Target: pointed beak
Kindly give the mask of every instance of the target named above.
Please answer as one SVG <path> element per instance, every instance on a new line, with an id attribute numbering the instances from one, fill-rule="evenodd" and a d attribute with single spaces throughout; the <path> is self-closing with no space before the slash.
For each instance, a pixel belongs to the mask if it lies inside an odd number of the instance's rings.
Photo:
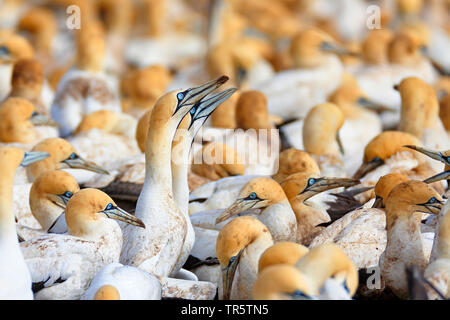
<path id="1" fill-rule="evenodd" d="M 108 174 L 110 173 L 106 170 L 102 168 L 93 162 L 88 161 L 80 157 L 75 158 L 77 159 L 67 159 L 63 161 L 63 162 L 69 166 L 69 168 L 76 169 L 83 169 L 94 172 L 102 174 Z"/>
<path id="2" fill-rule="evenodd" d="M 49 157 L 50 157 L 50 154 L 47 152 L 41 152 L 31 151 L 29 152 L 25 152 L 24 157 L 24 158 L 21 163 L 21 166 L 25 167 L 32 164 L 33 163 L 40 161 Z"/>
<path id="3" fill-rule="evenodd" d="M 241 199 L 237 199 L 234 203 L 223 212 L 215 221 L 216 225 L 232 217 L 233 216 L 255 207 L 255 205 L 259 204 L 265 200 L 255 199 L 256 200 Z"/>
<path id="4" fill-rule="evenodd" d="M 363 107 L 374 111 L 378 113 L 384 112 L 387 111 L 392 112 L 396 112 L 397 110 L 390 108 L 374 102 L 364 97 L 362 97 L 358 99 L 358 104 Z"/>
<path id="5" fill-rule="evenodd" d="M 30 118 L 30 121 L 33 125 L 38 126 L 50 126 L 59 127 L 59 124 L 55 121 L 49 117 L 45 115 L 40 114 L 36 114 Z"/>
<path id="6" fill-rule="evenodd" d="M 232 284 L 233 282 L 235 273 L 243 250 L 241 250 L 238 254 L 231 259 L 230 260 L 228 266 L 222 269 L 223 292 L 223 300 L 229 300 L 231 295 Z"/>
<path id="7" fill-rule="evenodd" d="M 344 149 L 343 144 L 340 137 L 339 130 L 336 135 L 336 141 L 337 141 L 340 153 L 343 155 L 345 154 L 345 150 Z"/>
<path id="8" fill-rule="evenodd" d="M 375 200 L 372 206 L 372 208 L 383 208 L 383 198 L 379 197 L 381 196 L 376 196 Z"/>
<path id="9" fill-rule="evenodd" d="M 351 55 L 356 56 L 357 54 L 335 43 L 325 41 L 323 42 L 322 43 L 320 49 L 325 52 L 328 52 L 333 53 L 339 55 Z"/>
<path id="10" fill-rule="evenodd" d="M 190 129 L 195 121 L 200 119 L 204 119 L 203 122 L 207 119 L 218 106 L 226 100 L 233 95 L 237 88 L 231 88 L 216 94 L 204 100 L 199 100 L 190 111 L 191 115 L 191 122 L 188 129 Z"/>
<path id="11" fill-rule="evenodd" d="M 431 158 L 439 161 L 444 163 L 445 164 L 450 165 L 450 162 L 447 161 L 446 157 L 443 156 L 441 152 L 428 149 L 417 146 L 411 145 L 405 145 L 404 147 L 414 150 L 426 155 Z"/>
<path id="12" fill-rule="evenodd" d="M 314 184 L 305 188 L 300 194 L 307 194 L 306 200 L 307 199 L 319 193 L 332 189 L 340 187 L 350 187 L 359 184 L 360 182 L 359 180 L 350 178 L 318 178 Z"/>
<path id="13" fill-rule="evenodd" d="M 145 224 L 139 219 L 120 208 L 116 206 L 114 206 L 110 209 L 101 211 L 99 212 L 105 214 L 108 218 L 125 222 L 125 223 L 133 225 L 144 228 L 145 230 Z"/>
<path id="14" fill-rule="evenodd" d="M 358 169 L 353 176 L 354 179 L 360 179 L 366 175 L 366 174 L 383 164 L 384 162 L 383 160 L 379 158 L 376 158 L 366 163 L 362 163 L 360 167 Z"/>
<path id="15" fill-rule="evenodd" d="M 424 182 L 428 184 L 439 181 L 443 180 L 448 179 L 450 178 L 450 170 L 448 170 L 443 172 L 442 172 L 426 179 L 422 182 Z"/>
<path id="16" fill-rule="evenodd" d="M 175 114 L 182 106 L 187 105 L 193 105 L 199 101 L 219 87 L 229 79 L 227 76 L 222 76 L 218 78 L 205 83 L 205 84 L 187 90 L 185 95 L 179 104 L 174 113 Z"/>

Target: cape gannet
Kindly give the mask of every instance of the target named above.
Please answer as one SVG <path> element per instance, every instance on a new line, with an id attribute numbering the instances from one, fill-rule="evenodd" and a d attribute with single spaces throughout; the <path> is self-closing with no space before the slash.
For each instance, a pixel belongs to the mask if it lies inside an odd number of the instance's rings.
<path id="1" fill-rule="evenodd" d="M 14 175 L 16 170 L 20 165 L 25 166 L 48 157 L 49 153 L 39 152 L 28 152 L 26 153 L 19 149 L 10 147 L 0 147 L 1 172 L 0 187 L 0 253 L 2 257 L 2 261 L 0 264 L 0 285 L 1 283 L 0 296 L 1 299 L 33 299 L 33 295 L 31 289 L 31 279 L 30 274 L 19 247 L 18 240 L 15 228 L 15 222 L 14 215 L 12 211 L 12 197 Z"/>
<path id="2" fill-rule="evenodd" d="M 48 234 L 20 243 L 21 249 L 32 278 L 35 289 L 35 299 L 79 299 L 89 285 L 97 272 L 106 264 L 118 262 L 122 245 L 122 233 L 118 224 L 111 219 L 119 220 L 145 229 L 144 223 L 117 206 L 111 198 L 100 190 L 88 188 L 80 191 L 73 195 L 66 205 L 65 216 L 69 234 Z"/>

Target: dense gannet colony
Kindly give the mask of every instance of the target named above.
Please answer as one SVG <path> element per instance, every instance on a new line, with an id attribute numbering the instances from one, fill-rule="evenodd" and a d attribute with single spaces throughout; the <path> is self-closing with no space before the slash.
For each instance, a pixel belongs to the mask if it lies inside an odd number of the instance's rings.
<path id="1" fill-rule="evenodd" d="M 450 204 L 446 204 L 450 175 L 450 0 L 4 0 L 0 2 L 0 299 L 139 300 L 183 299 L 196 300 L 259 299 L 291 300 L 408 299 L 450 299 Z"/>

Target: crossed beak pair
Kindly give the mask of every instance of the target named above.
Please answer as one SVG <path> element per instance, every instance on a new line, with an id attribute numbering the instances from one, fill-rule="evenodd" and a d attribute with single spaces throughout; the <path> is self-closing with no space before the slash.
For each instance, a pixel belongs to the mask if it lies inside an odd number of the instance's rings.
<path id="1" fill-rule="evenodd" d="M 450 157 L 446 156 L 441 152 L 428 149 L 417 146 L 411 145 L 407 145 L 403 146 L 414 150 L 426 155 L 431 158 L 439 161 L 445 164 L 445 168 L 446 170 L 442 172 L 424 180 L 425 183 L 431 183 L 447 179 L 450 177 L 450 170 L 448 170 L 450 166 Z"/>
<path id="2" fill-rule="evenodd" d="M 30 152 L 25 152 L 24 157 L 20 165 L 24 167 L 25 167 L 34 163 L 50 157 L 50 154 L 47 152 L 29 151 Z"/>
<path id="3" fill-rule="evenodd" d="M 61 162 L 66 165 L 67 165 L 67 168 L 76 169 L 83 169 L 94 172 L 102 174 L 108 174 L 110 173 L 93 162 L 89 161 L 88 161 L 84 159 L 79 156 L 75 157 L 77 158 L 71 159 L 67 159 Z"/>
<path id="4" fill-rule="evenodd" d="M 106 209 L 102 211 L 98 212 L 105 214 L 108 218 L 124 222 L 128 224 L 134 225 L 145 229 L 145 224 L 139 219 L 117 206 L 112 206 L 111 209 Z"/>

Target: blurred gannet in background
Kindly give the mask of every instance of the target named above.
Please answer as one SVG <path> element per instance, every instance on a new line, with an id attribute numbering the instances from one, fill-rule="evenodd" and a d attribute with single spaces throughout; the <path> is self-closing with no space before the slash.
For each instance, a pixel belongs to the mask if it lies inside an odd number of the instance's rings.
<path id="1" fill-rule="evenodd" d="M 8 94 L 11 90 L 11 78 L 13 70 L 13 66 L 15 62 L 19 59 L 24 58 L 33 58 L 34 54 L 34 50 L 31 44 L 23 37 L 19 35 L 15 34 L 11 31 L 2 31 L 0 34 L 0 101 L 4 99 Z"/>
<path id="2" fill-rule="evenodd" d="M 57 136 L 57 130 L 53 128 L 57 125 L 56 122 L 44 114 L 40 114 L 32 103 L 23 98 L 15 97 L 10 97 L 0 104 L 0 141 L 3 143 L 16 143 L 21 144 L 23 149 L 28 150 L 30 149 L 32 145 L 41 141 L 46 138 L 52 138 Z M 44 130 L 38 130 L 36 126 L 44 126 Z"/>
<path id="3" fill-rule="evenodd" d="M 116 92 L 111 87 L 108 79 L 104 73 L 104 60 L 105 46 L 104 33 L 100 25 L 95 21 L 86 24 L 77 34 L 78 46 L 76 67 L 69 70 L 59 82 L 51 109 L 51 115 L 60 125 L 60 134 L 65 137 L 73 132 L 82 119 L 83 115 L 96 111 L 105 109 L 117 112 L 121 111 L 119 101 Z"/>
<path id="4" fill-rule="evenodd" d="M 17 148 L 5 147 L 0 148 L 1 171 L 0 188 L 0 204 L 1 208 L 0 213 L 0 254 L 2 258 L 0 265 L 0 299 L 33 299 L 33 294 L 31 290 L 31 280 L 30 273 L 26 265 L 19 246 L 15 226 L 14 215 L 12 209 L 12 201 L 13 183 L 15 171 L 20 165 L 25 166 L 45 158 L 49 156 L 48 153 L 38 152 L 25 152 Z"/>
<path id="5" fill-rule="evenodd" d="M 81 300 L 161 300 L 161 284 L 157 278 L 140 269 L 129 266 L 125 266 L 117 262 L 106 265 L 96 274 L 87 290 L 81 295 Z"/>
<path id="6" fill-rule="evenodd" d="M 79 299 L 89 285 L 97 272 L 106 264 L 118 262 L 122 245 L 122 233 L 118 224 L 110 219 L 119 220 L 132 225 L 145 228 L 143 222 L 117 206 L 111 198 L 100 190 L 88 188 L 80 191 L 73 195 L 67 204 L 65 215 L 69 234 L 50 234 L 31 239 L 20 244 L 23 256 L 30 272 L 35 289 L 34 293 L 36 299 Z"/>
<path id="7" fill-rule="evenodd" d="M 283 264 L 288 264 L 293 266 L 298 260 L 308 253 L 309 249 L 303 245 L 293 242 L 277 242 L 272 246 L 266 249 L 262 254 L 259 259 L 258 268 L 258 273 L 259 273 L 266 268 L 272 265 Z"/>
<path id="8" fill-rule="evenodd" d="M 344 53 L 346 51 L 338 46 L 329 35 L 324 32 L 314 29 L 300 31 L 292 40 L 290 50 L 294 63 L 294 69 L 282 71 L 275 74 L 273 78 L 257 86 L 256 89 L 262 92 L 267 96 L 269 113 L 282 117 L 283 119 L 303 117 L 315 104 L 326 102 L 326 97 L 338 87 L 342 77 L 343 67 L 340 61 L 333 53 Z"/>
<path id="9" fill-rule="evenodd" d="M 355 293 L 358 286 L 358 274 L 356 269 L 352 262 L 337 246 L 331 244 L 327 244 L 312 249 L 302 256 L 295 265 L 287 264 L 277 264 L 271 265 L 263 269 L 258 276 L 253 289 L 253 299 L 296 300 L 350 300 Z"/>
<path id="10" fill-rule="evenodd" d="M 50 106 L 53 99 L 53 92 L 45 86 L 46 84 L 43 72 L 43 67 L 37 60 L 30 58 L 17 60 L 14 66 L 11 79 L 11 91 L 8 97 L 20 97 L 28 100 L 35 106 L 38 112 L 47 115 L 49 114 Z"/>
<path id="11" fill-rule="evenodd" d="M 314 106 L 308 113 L 304 120 L 304 124 L 302 129 L 304 150 L 312 155 L 319 166 L 322 175 L 326 176 L 341 177 L 347 177 L 348 175 L 342 161 L 341 154 L 345 153 L 339 132 L 345 121 L 344 114 L 335 104 L 329 103 L 324 103 Z"/>

